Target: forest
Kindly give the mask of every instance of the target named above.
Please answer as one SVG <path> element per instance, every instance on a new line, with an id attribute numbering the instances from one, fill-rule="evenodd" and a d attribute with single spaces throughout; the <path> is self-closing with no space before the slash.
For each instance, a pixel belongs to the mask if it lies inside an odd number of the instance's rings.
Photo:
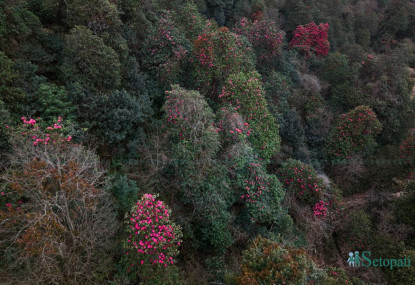
<path id="1" fill-rule="evenodd" d="M 415 279 L 415 0 L 17 0 L 0 0 L 0 284 L 214 284 L 247 285 L 279 284 L 294 285 L 377 284 L 414 285 Z"/>

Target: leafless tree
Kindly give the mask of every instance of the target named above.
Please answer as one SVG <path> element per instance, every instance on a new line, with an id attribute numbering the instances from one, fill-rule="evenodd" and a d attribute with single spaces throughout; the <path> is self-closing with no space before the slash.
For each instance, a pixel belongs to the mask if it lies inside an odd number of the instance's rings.
<path id="1" fill-rule="evenodd" d="M 0 209 L 0 249 L 4 252 L 2 261 L 7 261 L 6 269 L 0 272 L 0 279 L 4 275 L 10 284 L 102 284 L 111 272 L 112 265 L 111 252 L 114 244 L 114 237 L 118 226 L 108 190 L 108 181 L 96 155 L 80 145 L 73 144 L 60 137 L 56 137 L 56 143 L 34 145 L 30 137 L 19 137 L 21 134 L 15 134 L 13 142 L 14 148 L 10 167 L 0 179 L 0 189 L 12 200 L 21 199 L 16 204 L 10 203 L 6 210 Z"/>

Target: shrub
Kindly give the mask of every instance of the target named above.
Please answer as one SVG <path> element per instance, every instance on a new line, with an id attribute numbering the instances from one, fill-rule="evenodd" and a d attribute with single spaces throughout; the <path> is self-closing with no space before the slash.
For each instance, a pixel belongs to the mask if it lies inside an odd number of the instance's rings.
<path id="1" fill-rule="evenodd" d="M 282 139 L 287 142 L 296 150 L 304 143 L 305 139 L 304 133 L 304 129 L 301 123 L 301 118 L 296 109 L 292 108 L 284 114 L 283 119 L 281 123 L 281 127 L 280 131 Z"/>
<path id="2" fill-rule="evenodd" d="M 346 82 L 355 82 L 358 76 L 359 72 L 361 66 L 357 63 L 351 64 L 347 55 L 338 52 L 336 53 L 330 53 L 324 61 L 321 71 L 321 75 L 322 79 L 326 81 L 333 87 L 343 84 Z"/>
<path id="3" fill-rule="evenodd" d="M 243 142 L 250 135 L 252 131 L 250 128 L 249 123 L 245 122 L 241 115 L 230 107 L 228 108 L 222 107 L 219 111 L 218 118 L 218 122 L 214 124 L 216 130 L 221 136 L 223 143 L 224 141 L 223 147 L 241 142 Z"/>
<path id="4" fill-rule="evenodd" d="M 96 135 L 103 139 L 105 143 L 114 144 L 130 139 L 138 138 L 140 137 L 141 127 L 148 114 L 141 101 L 124 90 L 115 90 L 102 99 L 100 108 L 93 111 L 98 117 L 91 122 L 95 127 Z"/>
<path id="5" fill-rule="evenodd" d="M 304 250 L 285 247 L 283 245 L 261 237 L 257 237 L 249 248 L 243 253 L 242 272 L 235 279 L 237 284 L 305 284 L 307 275 L 310 269 L 310 265 L 311 261 Z"/>
<path id="6" fill-rule="evenodd" d="M 413 250 L 405 250 L 405 247 L 403 243 L 397 241 L 388 235 L 374 235 L 370 241 L 370 249 L 372 253 L 371 259 L 385 258 L 392 259 L 399 259 L 411 256 L 412 258 Z M 414 273 L 412 264 L 410 268 L 406 267 L 399 268 L 397 267 L 392 270 L 388 267 L 381 267 L 382 272 L 388 284 L 398 285 L 399 284 L 412 284 L 412 282 L 405 282 L 410 280 L 413 281 Z"/>
<path id="7" fill-rule="evenodd" d="M 266 92 L 267 99 L 271 110 L 274 109 L 273 113 L 279 120 L 285 112 L 289 110 L 288 98 L 290 97 L 291 93 L 290 89 L 293 84 L 291 80 L 286 76 L 278 72 L 272 71 L 267 77 L 264 84 L 264 88 Z"/>
<path id="8" fill-rule="evenodd" d="M 361 249 L 365 249 L 370 242 L 371 235 L 372 231 L 372 222 L 369 215 L 363 210 L 356 210 L 358 211 L 353 211 L 350 215 L 346 215 L 342 228 L 340 232 L 340 237 L 343 242 L 348 248 L 352 250 Z"/>
<path id="9" fill-rule="evenodd" d="M 187 2 L 182 5 L 180 9 L 173 14 L 173 18 L 178 27 L 182 31 L 186 34 L 186 38 L 192 41 L 196 39 L 198 35 L 202 34 L 205 27 L 205 17 L 200 13 L 196 4 L 191 2 Z"/>
<path id="10" fill-rule="evenodd" d="M 7 104 L 8 109 L 13 112 L 17 112 L 20 111 L 21 105 L 26 99 L 26 95 L 17 83 L 20 75 L 14 67 L 14 62 L 10 59 L 0 50 L 0 65 L 2 66 L 0 74 L 0 100 Z"/>
<path id="11" fill-rule="evenodd" d="M 283 208 L 281 204 L 284 197 L 282 186 L 275 175 L 271 175 L 267 173 L 265 168 L 261 163 L 249 156 L 250 155 L 245 153 L 246 157 L 237 157 L 232 161 L 236 162 L 233 169 L 236 173 L 236 182 L 240 191 L 244 194 L 239 197 L 245 202 L 251 216 L 251 220 L 258 223 L 267 224 L 278 223 L 284 214 Z"/>
<path id="12" fill-rule="evenodd" d="M 229 229 L 232 218 L 229 211 L 232 199 L 226 169 L 216 161 L 210 163 L 217 163 L 201 169 L 197 168 L 201 162 L 197 162 L 198 157 L 193 159 L 185 160 L 182 164 L 186 172 L 178 171 L 180 180 L 177 182 L 180 184 L 181 198 L 187 208 L 194 213 L 189 221 L 191 224 L 191 230 L 194 234 L 192 244 L 204 253 L 211 255 L 223 256 L 226 252 L 227 248 L 233 244 L 233 239 Z"/>
<path id="13" fill-rule="evenodd" d="M 88 27 L 96 34 L 101 34 L 106 31 L 110 31 L 119 28 L 121 25 L 121 21 L 119 18 L 119 12 L 116 3 L 106 0 L 89 0 L 85 1 L 79 0 L 75 0 L 70 3 L 68 9 L 71 10 L 70 14 L 70 23 L 77 25 L 83 25 Z"/>
<path id="14" fill-rule="evenodd" d="M 415 269 L 413 265 L 412 264 L 409 268 L 407 267 L 402 267 L 394 268 L 394 270 L 391 270 L 387 268 L 384 269 L 384 272 L 389 283 L 394 285 L 405 284 L 414 284 L 415 282 Z M 399 257 L 400 258 L 410 258 L 415 256 L 415 250 L 411 249 L 412 250 L 406 250 L 402 251 Z"/>
<path id="15" fill-rule="evenodd" d="M 2 123 L 0 126 L 0 164 L 3 168 L 3 155 L 9 151 L 10 150 L 9 137 L 10 133 L 9 135 L 8 129 L 11 127 L 9 125 L 11 121 L 9 112 L 6 110 L 4 102 L 0 100 L 0 120 Z"/>
<path id="16" fill-rule="evenodd" d="M 336 86 L 332 88 L 332 92 L 330 100 L 330 103 L 335 111 L 343 112 L 354 108 L 363 102 L 362 97 L 359 91 L 350 81 L 345 81 L 345 82 Z"/>
<path id="17" fill-rule="evenodd" d="M 94 140 L 94 143 L 99 146 L 111 145 L 113 147 L 117 146 L 119 151 L 124 145 L 122 143 L 130 142 L 139 140 L 143 137 L 143 132 L 141 127 L 143 122 L 150 115 L 148 102 L 143 102 L 138 98 L 123 90 L 115 90 L 106 95 L 100 94 L 83 87 L 77 83 L 68 87 L 71 100 L 78 108 L 78 120 L 82 126 Z"/>
<path id="18" fill-rule="evenodd" d="M 330 135 L 328 139 L 327 148 L 329 155 L 335 158 L 348 158 L 352 155 L 366 150 L 371 151 L 377 145 L 373 137 L 381 132 L 382 126 L 373 110 L 367 106 L 361 105 L 352 110 L 347 113 L 341 115 L 337 122 L 333 127 Z"/>
<path id="19" fill-rule="evenodd" d="M 415 221 L 413 218 L 415 215 L 415 183 L 411 182 L 410 186 L 409 187 L 411 188 L 411 192 L 407 195 L 396 200 L 395 205 L 396 209 L 395 210 L 396 219 L 401 223 L 403 223 L 412 227 L 413 229 L 415 226 Z"/>
<path id="20" fill-rule="evenodd" d="M 279 179 L 283 185 L 285 189 L 288 194 L 293 196 L 301 202 L 308 204 L 314 204 L 320 201 L 322 194 L 325 190 L 325 187 L 322 180 L 318 178 L 316 173 L 312 166 L 303 163 L 297 160 L 290 159 L 285 163 L 281 169 L 277 170 L 277 175 Z"/>
<path id="21" fill-rule="evenodd" d="M 139 190 L 135 181 L 128 179 L 126 175 L 117 174 L 113 178 L 111 188 L 112 195 L 115 197 L 118 205 L 118 209 L 122 218 L 126 212 L 128 212 L 137 200 L 138 196 L 138 192 Z"/>
<path id="22" fill-rule="evenodd" d="M 329 134 L 331 126 L 332 116 L 333 118 L 332 114 L 326 107 L 319 108 L 313 112 L 309 113 L 306 117 L 305 134 L 308 144 L 312 147 L 318 147 L 323 146 L 326 139 Z"/>
<path id="23" fill-rule="evenodd" d="M 352 280 L 347 276 L 344 270 L 344 269 L 336 267 L 328 267 L 324 269 L 324 271 L 325 275 L 323 279 L 318 281 L 322 282 L 321 284 L 333 285 L 337 285 L 358 284 L 364 285 L 365 283 L 362 281 L 355 278 Z M 319 284 L 321 283 L 316 283 Z"/>
<path id="24" fill-rule="evenodd" d="M 410 134 L 400 145 L 399 147 L 400 157 L 405 160 L 408 160 L 411 164 L 414 163 L 415 155 L 415 136 L 412 134 Z M 411 129 L 412 131 L 414 130 L 412 129 Z"/>
<path id="25" fill-rule="evenodd" d="M 230 220 L 230 215 L 228 211 L 231 193 L 228 188 L 226 170 L 216 158 L 220 145 L 220 139 L 218 131 L 214 126 L 214 114 L 204 98 L 199 92 L 186 90 L 174 84 L 171 91 L 166 91 L 166 101 L 163 107 L 165 112 L 166 132 L 170 141 L 171 154 L 169 168 L 165 170 L 179 186 L 176 190 L 180 196 L 180 201 L 190 208 L 195 214 L 189 222 L 192 223 L 192 234 L 196 236 L 194 244 L 202 250 L 221 255 L 225 252 L 227 247 L 232 244 L 232 238 L 229 232 L 228 227 Z"/>

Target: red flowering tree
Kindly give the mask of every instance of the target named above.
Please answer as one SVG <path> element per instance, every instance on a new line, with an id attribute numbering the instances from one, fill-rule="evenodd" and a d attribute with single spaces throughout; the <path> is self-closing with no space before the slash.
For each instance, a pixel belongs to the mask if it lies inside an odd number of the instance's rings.
<path id="1" fill-rule="evenodd" d="M 376 145 L 374 137 L 381 132 L 382 126 L 373 110 L 367 106 L 361 105 L 350 111 L 348 113 L 342 114 L 333 128 L 328 139 L 327 149 L 330 156 L 337 158 L 350 158 L 352 154 L 356 154 L 365 150 L 371 151 Z"/>
<path id="2" fill-rule="evenodd" d="M 236 25 L 234 29 L 235 32 L 246 37 L 252 45 L 256 54 L 258 61 L 263 62 L 268 60 L 276 55 L 280 53 L 283 43 L 284 36 L 284 32 L 277 29 L 275 22 L 267 20 L 262 20 L 251 22 L 246 18 L 242 18 Z"/>
<path id="3" fill-rule="evenodd" d="M 268 159 L 279 152 L 280 144 L 280 139 L 278 131 L 278 126 L 276 121 L 269 111 L 265 97 L 265 92 L 263 88 L 260 76 L 257 72 L 244 73 L 240 73 L 230 75 L 223 86 L 222 92 L 219 96 L 225 103 L 230 105 L 234 110 L 241 114 L 246 122 L 252 130 L 249 134 L 249 139 L 255 148 L 263 158 Z"/>
<path id="4" fill-rule="evenodd" d="M 315 22 L 313 22 L 306 25 L 305 26 L 301 25 L 296 28 L 293 33 L 294 34 L 293 38 L 290 42 L 290 46 L 297 49 L 306 55 L 307 58 L 313 54 L 319 57 L 326 56 L 330 49 L 330 45 L 328 39 L 328 35 L 329 25 L 328 23 L 316 25 Z"/>
<path id="5" fill-rule="evenodd" d="M 174 264 L 174 258 L 178 253 L 178 247 L 180 246 L 182 234 L 180 227 L 173 223 L 170 218 L 171 214 L 171 210 L 161 201 L 157 201 L 157 195 L 145 194 L 142 197 L 131 210 L 125 222 L 128 237 L 124 243 L 124 247 L 126 250 L 126 259 L 128 263 L 128 271 L 137 271 L 145 276 L 152 267 L 158 269 Z"/>

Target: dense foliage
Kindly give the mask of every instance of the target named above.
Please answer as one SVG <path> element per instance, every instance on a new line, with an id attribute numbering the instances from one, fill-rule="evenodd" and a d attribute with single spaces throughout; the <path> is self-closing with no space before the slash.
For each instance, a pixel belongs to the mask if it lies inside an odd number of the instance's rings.
<path id="1" fill-rule="evenodd" d="M 414 284 L 412 268 L 354 268 L 348 265 L 349 252 L 370 250 L 374 257 L 393 258 L 413 254 L 415 246 L 414 197 L 415 121 L 415 4 L 408 0 L 379 1 L 369 0 L 170 0 L 126 1 L 108 0 L 0 0 L 0 250 L 0 284 L 377 284 Z"/>

